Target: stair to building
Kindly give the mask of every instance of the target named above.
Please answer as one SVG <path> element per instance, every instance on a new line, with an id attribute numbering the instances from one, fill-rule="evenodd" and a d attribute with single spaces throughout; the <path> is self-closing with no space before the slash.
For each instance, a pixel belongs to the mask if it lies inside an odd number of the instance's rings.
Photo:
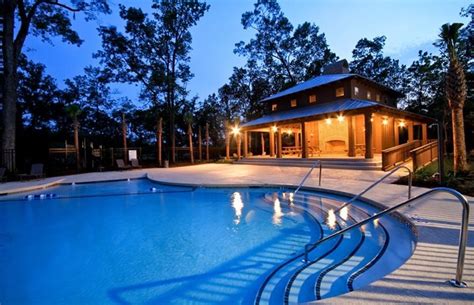
<path id="1" fill-rule="evenodd" d="M 342 169 L 363 170 L 382 170 L 382 163 L 380 159 L 347 158 L 320 158 L 324 168 Z M 262 165 L 271 166 L 307 167 L 311 167 L 317 159 L 289 158 L 244 158 L 234 162 L 234 164 Z"/>

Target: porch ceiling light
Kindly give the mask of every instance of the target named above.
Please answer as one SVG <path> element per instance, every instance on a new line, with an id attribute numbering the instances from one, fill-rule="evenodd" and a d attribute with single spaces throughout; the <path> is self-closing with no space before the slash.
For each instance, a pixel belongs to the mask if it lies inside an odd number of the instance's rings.
<path id="1" fill-rule="evenodd" d="M 406 126 L 406 122 L 404 120 L 399 122 L 399 127 L 403 127 L 402 128 Z"/>
<path id="2" fill-rule="evenodd" d="M 332 121 L 331 118 L 326 118 L 325 122 L 326 122 L 327 125 L 331 125 Z"/>
<path id="3" fill-rule="evenodd" d="M 343 115 L 338 115 L 338 117 L 337 118 L 340 123 L 342 123 L 344 120 L 345 119 Z"/>
<path id="4" fill-rule="evenodd" d="M 232 129 L 232 133 L 233 135 L 237 135 L 240 134 L 240 128 L 238 126 L 234 126 Z"/>
<path id="5" fill-rule="evenodd" d="M 286 133 L 289 135 L 293 134 L 292 133 L 292 130 L 290 129 L 288 129 Z"/>
<path id="6" fill-rule="evenodd" d="M 388 125 L 388 119 L 386 118 L 384 118 L 382 122 L 383 125 Z"/>
<path id="7" fill-rule="evenodd" d="M 272 126 L 272 130 L 273 132 L 277 132 L 278 130 L 277 126 L 273 125 L 275 126 Z"/>

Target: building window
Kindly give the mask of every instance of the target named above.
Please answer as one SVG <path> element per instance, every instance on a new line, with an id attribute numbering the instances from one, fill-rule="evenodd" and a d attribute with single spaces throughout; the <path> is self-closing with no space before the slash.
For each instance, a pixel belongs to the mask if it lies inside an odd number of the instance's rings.
<path id="1" fill-rule="evenodd" d="M 310 95 L 309 98 L 309 103 L 315 103 L 316 101 L 316 95 L 314 94 L 312 95 Z"/>
<path id="2" fill-rule="evenodd" d="M 296 99 L 292 99 L 290 103 L 291 105 L 291 107 L 296 107 L 297 105 L 297 100 Z"/>
<path id="3" fill-rule="evenodd" d="M 381 101 L 380 94 L 376 94 L 376 101 L 379 102 Z"/>
<path id="4" fill-rule="evenodd" d="M 354 95 L 357 96 L 359 95 L 359 89 L 356 85 L 356 87 L 354 87 Z"/>
<path id="5" fill-rule="evenodd" d="M 272 111 L 276 111 L 277 109 L 277 104 L 272 104 Z"/>
<path id="6" fill-rule="evenodd" d="M 337 88 L 336 91 L 336 97 L 340 97 L 344 96 L 344 87 L 339 87 L 341 88 Z"/>

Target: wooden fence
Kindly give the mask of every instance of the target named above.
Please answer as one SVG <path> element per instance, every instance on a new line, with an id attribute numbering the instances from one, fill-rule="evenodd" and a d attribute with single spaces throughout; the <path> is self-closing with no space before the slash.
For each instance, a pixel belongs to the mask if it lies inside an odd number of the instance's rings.
<path id="1" fill-rule="evenodd" d="M 417 140 L 410 142 L 399 145 L 386 149 L 382 151 L 382 168 L 385 172 L 400 163 L 408 161 L 411 157 L 411 151 L 416 148 L 421 146 L 422 142 L 421 140 Z"/>

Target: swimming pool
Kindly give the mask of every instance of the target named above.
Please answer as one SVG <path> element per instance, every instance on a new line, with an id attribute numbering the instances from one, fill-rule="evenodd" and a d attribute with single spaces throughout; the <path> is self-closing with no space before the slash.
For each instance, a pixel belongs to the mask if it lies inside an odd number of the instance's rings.
<path id="1" fill-rule="evenodd" d="M 340 238 L 328 241 L 310 252 L 309 263 L 302 263 L 301 257 L 304 246 L 377 211 L 374 207 L 358 201 L 341 215 L 329 212 L 348 198 L 323 193 L 303 192 L 297 196 L 290 195 L 289 190 L 281 188 L 198 188 L 161 185 L 146 179 L 127 181 L 69 185 L 64 185 L 25 194 L 18 194 L 0 197 L 0 304 L 290 304 L 335 296 L 362 287 L 396 269 L 408 259 L 414 250 L 414 236 L 407 226 L 393 218 L 385 216 L 377 222 L 346 233 Z"/>

